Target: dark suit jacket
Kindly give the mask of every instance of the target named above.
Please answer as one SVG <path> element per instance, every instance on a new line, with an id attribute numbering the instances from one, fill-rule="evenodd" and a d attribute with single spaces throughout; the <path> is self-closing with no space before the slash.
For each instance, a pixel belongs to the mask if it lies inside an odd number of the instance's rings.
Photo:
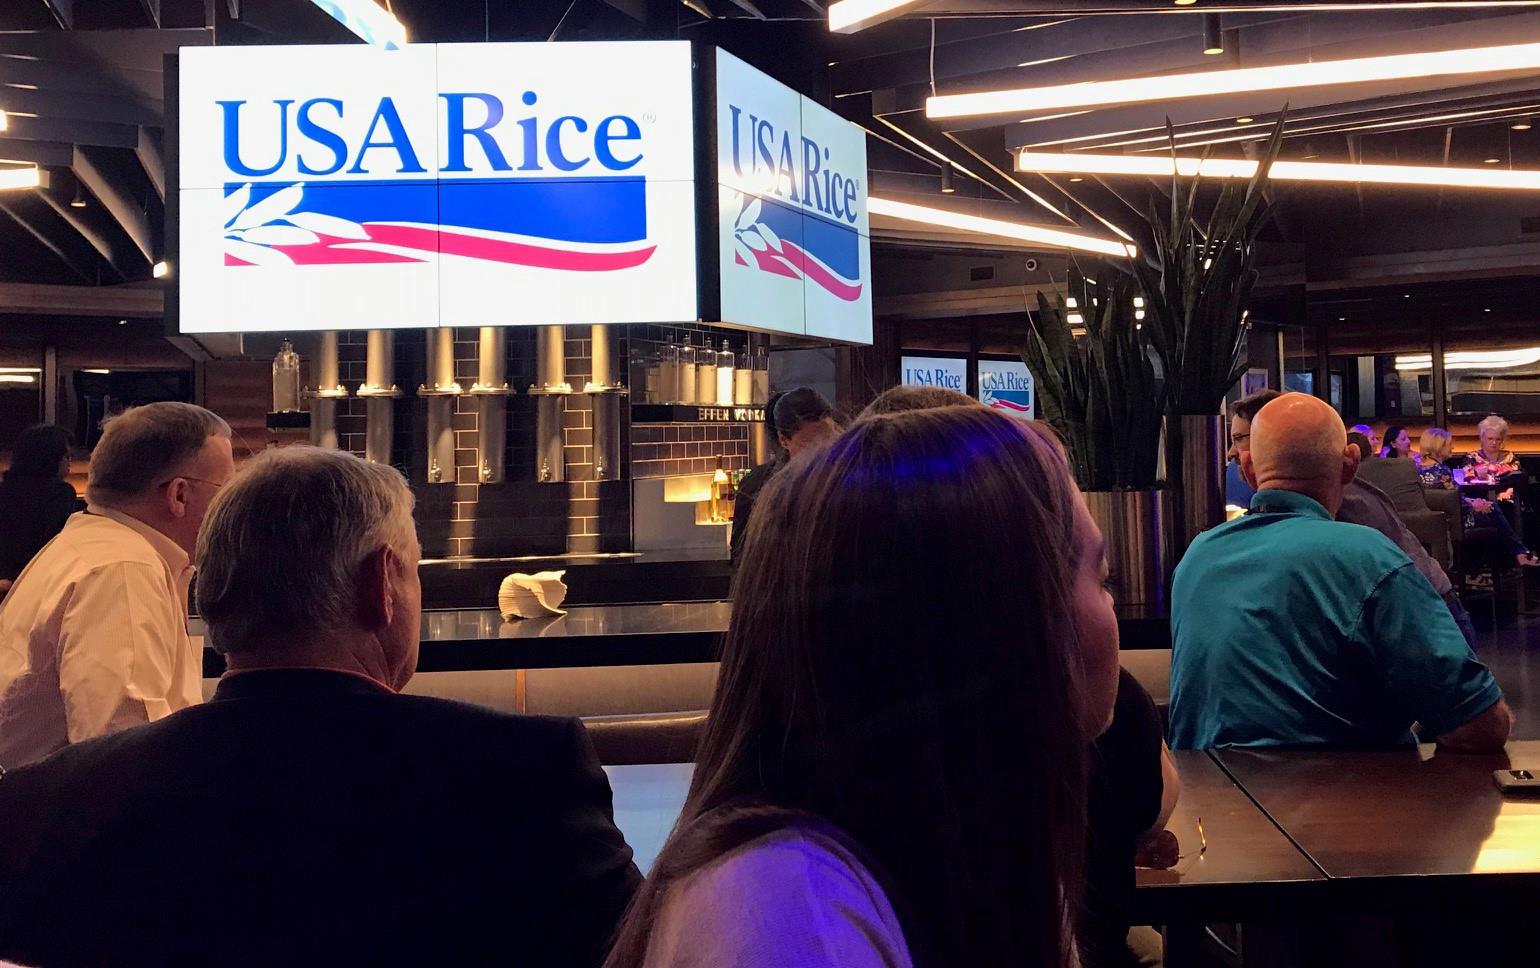
<path id="1" fill-rule="evenodd" d="M 242 673 L 222 681 L 212 701 L 157 722 L 71 747 L 0 778 L 0 956 L 49 965 L 409 965 L 596 966 L 640 877 L 612 816 L 611 790 L 578 720 L 515 716 L 439 699 L 394 695 L 361 678 L 319 670 Z"/>

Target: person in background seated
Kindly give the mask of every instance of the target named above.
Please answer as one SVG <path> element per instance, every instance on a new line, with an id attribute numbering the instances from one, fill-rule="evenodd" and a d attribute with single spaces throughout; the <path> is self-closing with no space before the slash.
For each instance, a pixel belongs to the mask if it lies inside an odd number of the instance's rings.
<path id="1" fill-rule="evenodd" d="M 85 507 L 65 479 L 69 471 L 70 435 L 64 428 L 44 424 L 28 428 L 18 437 L 9 466 L 0 482 L 0 580 L 14 580 L 26 565 L 64 526 L 70 515 Z"/>
<path id="2" fill-rule="evenodd" d="M 902 966 L 1071 965 L 1083 859 L 1086 750 L 1112 718 L 1117 684 L 1117 623 L 1107 590 L 1103 544 L 1056 444 L 1038 427 L 974 405 L 862 418 L 822 451 L 781 471 L 765 492 L 746 543 L 715 696 L 683 813 L 621 929 L 608 967 L 867 968 Z M 1004 545 L 1010 555 L 984 556 L 977 549 Z"/>
<path id="3" fill-rule="evenodd" d="M 421 594 L 411 492 L 398 471 L 342 452 L 294 445 L 257 456 L 216 500 L 198 540 L 198 605 L 227 669 L 211 701 L 150 724 L 69 748 L 0 779 L 0 958 L 62 966 L 147 962 L 167 966 L 476 965 L 595 966 L 641 877 L 612 818 L 611 791 L 581 723 L 574 719 L 517 716 L 434 698 L 398 695 L 418 664 Z"/>
<path id="4" fill-rule="evenodd" d="M 1369 424 L 1358 424 L 1350 428 L 1350 432 L 1362 434 L 1369 442 L 1371 449 L 1360 456 L 1366 457 L 1372 454 L 1380 454 L 1381 446 L 1381 437 Z"/>
<path id="5" fill-rule="evenodd" d="M 1412 454 L 1412 448 L 1409 434 L 1404 426 L 1392 425 L 1386 428 L 1384 436 L 1384 446 L 1378 451 L 1378 456 L 1382 458 L 1410 458 Z M 1366 452 L 1361 456 L 1368 457 L 1371 452 Z"/>
<path id="6" fill-rule="evenodd" d="M 804 386 L 772 397 L 766 408 L 766 418 L 776 452 L 772 460 L 751 470 L 740 482 L 735 499 L 730 541 L 730 555 L 735 567 L 741 558 L 744 537 L 747 533 L 756 499 L 769 479 L 792 459 L 819 446 L 839 433 L 840 428 L 834 417 L 832 405 L 814 389 Z"/>
<path id="7" fill-rule="evenodd" d="M 1503 475 L 1518 472 L 1517 458 L 1513 452 L 1504 447 L 1510 424 L 1503 418 L 1494 414 L 1486 416 L 1478 425 L 1478 450 L 1466 456 L 1467 478 L 1494 481 Z"/>
<path id="8" fill-rule="evenodd" d="M 1130 925 L 1136 866 L 1167 868 L 1176 863 L 1178 851 L 1174 836 L 1165 828 L 1180 795 L 1180 776 L 1163 740 L 1164 724 L 1152 697 L 1132 674 L 1120 668 L 1113 720 L 1092 744 L 1089 774 L 1085 901 L 1079 934 L 1081 965 L 1087 968 L 1108 968 L 1146 963 L 1140 958 L 1161 950 L 1161 937 L 1152 928 Z M 981 403 L 959 392 L 939 387 L 895 386 L 876 397 L 861 414 L 862 419 L 873 415 L 948 407 L 983 407 Z"/>
<path id="9" fill-rule="evenodd" d="M 1513 717 L 1492 674 L 1478 661 L 1430 584 L 1386 537 L 1369 529 L 1330 520 L 1360 460 L 1337 415 L 1325 401 L 1291 392 L 1264 406 L 1251 425 L 1251 450 L 1242 456 L 1243 468 L 1257 489 L 1249 514 L 1209 530 L 1195 540 L 1176 569 L 1172 595 L 1173 650 L 1169 740 L 1173 748 L 1301 746 L 1388 747 L 1414 742 L 1413 725 L 1451 749 L 1495 751 L 1507 741 Z"/>
<path id="10" fill-rule="evenodd" d="M 198 529 L 210 501 L 234 471 L 229 426 L 219 416 L 189 403 L 163 402 L 130 409 L 106 421 L 92 457 L 85 513 L 71 516 L 60 533 L 26 566 L 0 606 L 0 767 L 10 768 L 37 760 L 65 745 L 157 719 L 201 701 L 202 656 L 187 633 L 188 591 L 193 571 L 190 561 Z"/>
<path id="11" fill-rule="evenodd" d="M 1498 532 L 1498 538 L 1518 565 L 1525 567 L 1540 567 L 1540 557 L 1535 556 L 1515 533 L 1509 518 L 1488 499 L 1462 496 L 1461 503 L 1464 528 L 1491 528 Z M 1446 464 L 1452 453 L 1452 436 L 1448 431 L 1438 428 L 1430 428 L 1423 433 L 1419 442 L 1420 452 L 1413 458 L 1425 488 L 1452 490 L 1456 488 L 1452 470 Z"/>

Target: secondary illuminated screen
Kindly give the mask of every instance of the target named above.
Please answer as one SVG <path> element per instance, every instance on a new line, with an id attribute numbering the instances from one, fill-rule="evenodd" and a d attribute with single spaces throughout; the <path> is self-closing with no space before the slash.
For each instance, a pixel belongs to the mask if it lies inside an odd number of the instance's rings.
<path id="1" fill-rule="evenodd" d="M 872 321 L 866 146 L 864 131 L 720 49 L 716 56 L 716 103 L 719 219 L 718 242 L 722 320 L 726 323 L 857 343 L 871 343 Z"/>
<path id="2" fill-rule="evenodd" d="M 681 42 L 415 45 L 392 51 L 370 46 L 184 48 L 179 55 L 179 321 L 183 332 L 237 332 L 410 327 L 685 321 L 698 318 L 690 46 Z"/>

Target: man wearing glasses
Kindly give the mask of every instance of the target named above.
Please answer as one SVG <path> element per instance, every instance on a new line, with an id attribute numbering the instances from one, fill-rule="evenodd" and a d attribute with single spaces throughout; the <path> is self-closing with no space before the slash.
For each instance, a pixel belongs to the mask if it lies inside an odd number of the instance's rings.
<path id="1" fill-rule="evenodd" d="M 164 402 L 131 409 L 106 422 L 91 461 L 86 511 L 72 516 L 62 531 L 25 568 L 0 606 L 0 767 L 13 768 L 42 758 L 66 745 L 162 717 L 201 700 L 201 657 L 187 633 L 187 600 L 196 536 L 210 502 L 234 471 L 229 425 L 221 417 L 192 404 Z"/>

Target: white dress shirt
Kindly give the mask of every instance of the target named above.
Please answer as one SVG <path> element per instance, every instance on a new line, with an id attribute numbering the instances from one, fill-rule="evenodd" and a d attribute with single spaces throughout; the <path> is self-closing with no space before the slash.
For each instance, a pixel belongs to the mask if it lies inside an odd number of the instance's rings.
<path id="1" fill-rule="evenodd" d="M 157 719 L 201 701 L 201 657 L 187 632 L 187 596 L 193 569 L 186 552 L 159 531 L 121 512 L 93 505 L 70 518 L 61 532 L 28 564 L 0 605 L 0 767 L 10 768 L 40 759 L 66 745 Z"/>

